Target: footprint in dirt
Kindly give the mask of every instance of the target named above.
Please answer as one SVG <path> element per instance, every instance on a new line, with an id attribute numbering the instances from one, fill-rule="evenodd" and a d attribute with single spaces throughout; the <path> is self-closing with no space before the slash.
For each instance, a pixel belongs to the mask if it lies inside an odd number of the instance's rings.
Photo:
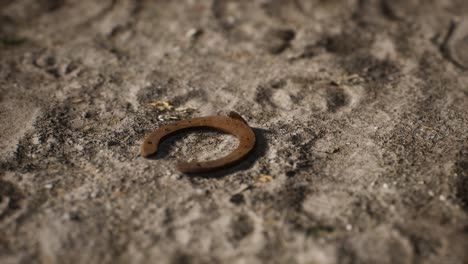
<path id="1" fill-rule="evenodd" d="M 68 80 L 73 78 L 77 76 L 81 72 L 81 68 L 77 64 L 73 62 L 63 61 L 59 61 L 55 56 L 48 54 L 41 54 L 34 60 L 33 65 L 38 68 L 41 69 L 48 74 L 58 79 L 64 79 Z"/>
<path id="2" fill-rule="evenodd" d="M 349 97 L 345 92 L 343 88 L 339 87 L 331 87 L 327 90 L 326 94 L 326 98 L 327 106 L 329 112 L 336 112 L 341 108 L 349 104 Z"/>
<path id="3" fill-rule="evenodd" d="M 273 80 L 264 84 L 259 85 L 256 90 L 255 101 L 263 107 L 269 108 L 272 111 L 291 111 L 299 109 L 303 109 L 308 111 L 337 113 L 342 111 L 346 111 L 358 106 L 364 96 L 364 92 L 362 87 L 358 85 L 346 85 L 342 86 L 334 81 L 304 77 L 292 76 L 277 80 Z"/>

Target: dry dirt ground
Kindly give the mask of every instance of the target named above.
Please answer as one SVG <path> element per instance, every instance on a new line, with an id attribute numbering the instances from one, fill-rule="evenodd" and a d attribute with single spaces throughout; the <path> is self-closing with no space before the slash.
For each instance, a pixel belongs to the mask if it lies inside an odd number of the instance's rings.
<path id="1" fill-rule="evenodd" d="M 270 0 L 255 1 L 201 0 L 161 1 L 139 0 L 0 0 L 0 264 L 15 263 L 312 263 L 316 264 L 389 263 L 468 263 L 468 14 L 467 0 Z M 236 146 L 235 138 L 209 129 L 175 135 L 162 144 L 161 151 L 153 160 L 138 157 L 139 145 L 146 133 L 164 123 L 193 116 L 224 114 L 233 109 L 245 117 L 257 134 L 257 147 L 245 162 L 229 169 L 205 175 L 183 175 L 174 168 L 178 159 L 208 159 L 222 155 Z M 157 100 L 167 102 L 173 107 L 165 107 Z"/>

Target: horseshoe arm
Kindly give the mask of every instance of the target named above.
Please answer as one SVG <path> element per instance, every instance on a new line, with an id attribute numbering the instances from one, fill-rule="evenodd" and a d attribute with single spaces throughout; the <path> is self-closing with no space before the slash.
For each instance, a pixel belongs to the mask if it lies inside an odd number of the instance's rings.
<path id="1" fill-rule="evenodd" d="M 158 145 L 163 138 L 170 134 L 190 128 L 199 127 L 207 127 L 214 128 L 233 135 L 237 137 L 239 141 L 237 148 L 226 156 L 218 159 L 207 161 L 198 161 L 188 162 L 182 161 L 177 164 L 177 168 L 184 173 L 206 172 L 218 169 L 232 165 L 245 157 L 253 148 L 255 144 L 255 135 L 253 131 L 239 114 L 232 112 L 227 116 L 215 116 L 201 117 L 183 120 L 162 126 L 151 133 L 146 137 L 141 146 L 140 151 L 141 156 L 146 157 L 151 155 L 157 152 Z"/>

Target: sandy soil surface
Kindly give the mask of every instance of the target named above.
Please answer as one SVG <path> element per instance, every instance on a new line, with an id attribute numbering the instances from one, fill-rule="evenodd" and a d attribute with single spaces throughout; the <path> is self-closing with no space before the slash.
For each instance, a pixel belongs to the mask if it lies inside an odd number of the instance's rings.
<path id="1" fill-rule="evenodd" d="M 468 33 L 468 2 L 464 0 L 258 0 L 183 0 L 179 1 L 121 0 L 0 0 L 0 264 L 11 263 L 367 263 L 468 263 Z M 189 117 L 224 114 L 232 110 L 239 112 L 255 130 L 258 145 L 246 161 L 230 169 L 204 175 L 183 175 L 174 168 L 178 159 L 204 160 L 218 157 L 235 148 L 237 141 L 231 136 L 207 129 L 174 135 L 162 144 L 160 153 L 153 159 L 138 158 L 139 145 L 145 134 L 159 125 Z M 165 107 L 156 101 L 168 102 L 172 107 Z"/>

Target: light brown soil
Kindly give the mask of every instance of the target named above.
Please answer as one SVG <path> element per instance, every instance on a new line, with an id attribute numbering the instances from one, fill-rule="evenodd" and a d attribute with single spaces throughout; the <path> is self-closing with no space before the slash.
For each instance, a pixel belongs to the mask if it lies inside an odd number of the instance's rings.
<path id="1" fill-rule="evenodd" d="M 0 263 L 370 263 L 468 263 L 468 13 L 467 0 L 329 0 L 237 0 L 175 1 L 125 0 L 79 1 L 57 0 L 0 0 Z M 208 159 L 220 156 L 234 148 L 237 141 L 228 135 L 209 130 L 197 130 L 170 138 L 162 144 L 160 153 L 153 159 L 138 158 L 139 144 L 149 130 L 176 119 L 230 112 L 239 112 L 256 131 L 258 143 L 252 156 L 235 167 L 205 175 L 183 175 L 174 168 L 178 159 Z M 162 109 L 148 104 L 159 100 L 170 103 L 174 108 Z"/>

